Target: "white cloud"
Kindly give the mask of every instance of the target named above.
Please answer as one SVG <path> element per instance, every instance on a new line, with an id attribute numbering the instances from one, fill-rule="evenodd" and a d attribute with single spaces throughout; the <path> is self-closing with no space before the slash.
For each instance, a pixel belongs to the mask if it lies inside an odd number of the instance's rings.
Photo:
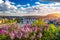
<path id="1" fill-rule="evenodd" d="M 24 10 L 27 8 L 22 7 L 19 9 Z"/>
<path id="2" fill-rule="evenodd" d="M 5 4 L 9 9 L 11 6 L 10 2 L 8 1 L 6 1 Z"/>
<path id="3" fill-rule="evenodd" d="M 28 5 L 20 5 L 20 4 L 15 7 L 26 7 Z"/>
<path id="4" fill-rule="evenodd" d="M 21 7 L 21 5 L 17 5 L 17 7 Z"/>
<path id="5" fill-rule="evenodd" d="M 31 4 L 27 4 L 28 8 L 30 5 Z"/>
<path id="6" fill-rule="evenodd" d="M 4 2 L 5 1 L 0 0 L 0 4 Z"/>
<path id="7" fill-rule="evenodd" d="M 53 3 L 51 4 L 42 4 L 41 3 L 40 8 L 43 14 L 44 11 L 45 14 L 49 13 L 47 14 L 55 12 L 60 12 L 60 3 Z"/>
<path id="8" fill-rule="evenodd" d="M 16 3 L 13 2 L 9 2 L 13 5 Z"/>
<path id="9" fill-rule="evenodd" d="M 0 10 L 2 11 L 6 10 L 4 11 L 7 11 L 13 9 L 17 9 L 17 7 L 13 5 L 10 5 L 14 3 L 12 2 L 11 2 L 8 0 L 4 1 L 6 2 L 2 1 L 5 3 L 1 3 L 0 6 Z M 14 10 L 12 10 L 12 11 L 13 11 Z"/>
<path id="10" fill-rule="evenodd" d="M 40 5 L 40 2 L 36 2 L 34 3 Z"/>
<path id="11" fill-rule="evenodd" d="M 29 8 L 28 8 L 27 12 L 30 13 L 35 13 L 39 14 L 46 15 L 50 13 L 56 12 L 60 12 L 60 3 L 54 2 L 56 3 L 46 4 L 41 4 L 41 3 L 38 5 L 33 6 Z M 37 2 L 37 4 L 38 4 L 38 3 Z"/>

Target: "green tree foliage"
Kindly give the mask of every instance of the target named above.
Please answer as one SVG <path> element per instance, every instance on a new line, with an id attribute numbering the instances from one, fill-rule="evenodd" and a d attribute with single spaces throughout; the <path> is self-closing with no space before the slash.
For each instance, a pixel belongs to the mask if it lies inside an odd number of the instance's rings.
<path id="1" fill-rule="evenodd" d="M 48 30 L 46 31 L 45 29 L 43 32 L 42 40 L 57 40 L 56 33 L 56 28 L 54 24 L 50 24 L 50 26 Z"/>
<path id="2" fill-rule="evenodd" d="M 0 40 L 11 40 L 7 35 L 3 34 L 4 35 L 0 35 Z"/>
<path id="3" fill-rule="evenodd" d="M 39 27 L 41 27 L 45 25 L 46 23 L 40 19 L 39 19 L 32 23 L 32 26 L 37 25 Z"/>

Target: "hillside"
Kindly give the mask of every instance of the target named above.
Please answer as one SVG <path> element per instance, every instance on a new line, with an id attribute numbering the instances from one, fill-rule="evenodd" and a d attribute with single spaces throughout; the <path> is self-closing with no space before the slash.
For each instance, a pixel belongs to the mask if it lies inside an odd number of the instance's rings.
<path id="1" fill-rule="evenodd" d="M 60 17 L 60 13 L 55 13 L 47 15 L 48 16 L 54 16 L 59 18 Z"/>
<path id="2" fill-rule="evenodd" d="M 45 16 L 39 17 L 42 18 L 44 21 L 45 19 L 52 20 L 50 19 L 54 20 L 55 18 L 59 18 L 60 20 L 60 13 L 51 13 L 53 14 L 49 14 Z"/>

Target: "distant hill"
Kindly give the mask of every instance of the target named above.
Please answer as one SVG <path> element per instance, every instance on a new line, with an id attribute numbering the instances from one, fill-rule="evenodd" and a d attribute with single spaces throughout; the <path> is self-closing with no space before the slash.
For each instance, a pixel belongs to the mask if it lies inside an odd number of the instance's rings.
<path id="1" fill-rule="evenodd" d="M 49 20 L 53 19 L 60 18 L 60 13 L 52 13 L 50 14 L 49 14 L 45 16 L 39 17 L 42 18 L 43 20 L 47 19 Z"/>
<path id="2" fill-rule="evenodd" d="M 59 18 L 60 17 L 60 13 L 53 13 L 46 16 L 54 16 Z"/>

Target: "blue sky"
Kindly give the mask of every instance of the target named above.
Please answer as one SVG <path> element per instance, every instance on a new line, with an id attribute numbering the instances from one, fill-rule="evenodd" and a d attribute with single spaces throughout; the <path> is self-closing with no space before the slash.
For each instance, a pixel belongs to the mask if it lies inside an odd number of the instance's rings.
<path id="1" fill-rule="evenodd" d="M 17 0 L 19 1 L 15 0 L 9 0 L 12 2 L 16 2 L 14 3 L 24 5 L 30 3 L 28 4 L 35 5 L 35 2 L 39 2 L 41 1 L 37 0 Z M 47 4 L 51 2 L 40 2 L 42 3 Z"/>
<path id="2" fill-rule="evenodd" d="M 48 2 L 44 1 L 46 2 L 42 2 L 39 0 L 8 0 L 15 3 L 15 5 L 19 5 L 17 4 L 23 5 L 30 4 L 31 6 L 36 5 L 35 2 L 39 2 L 43 4 L 48 4 L 52 2 Z M 5 1 L 6 0 L 4 0 L 4 1 Z"/>

